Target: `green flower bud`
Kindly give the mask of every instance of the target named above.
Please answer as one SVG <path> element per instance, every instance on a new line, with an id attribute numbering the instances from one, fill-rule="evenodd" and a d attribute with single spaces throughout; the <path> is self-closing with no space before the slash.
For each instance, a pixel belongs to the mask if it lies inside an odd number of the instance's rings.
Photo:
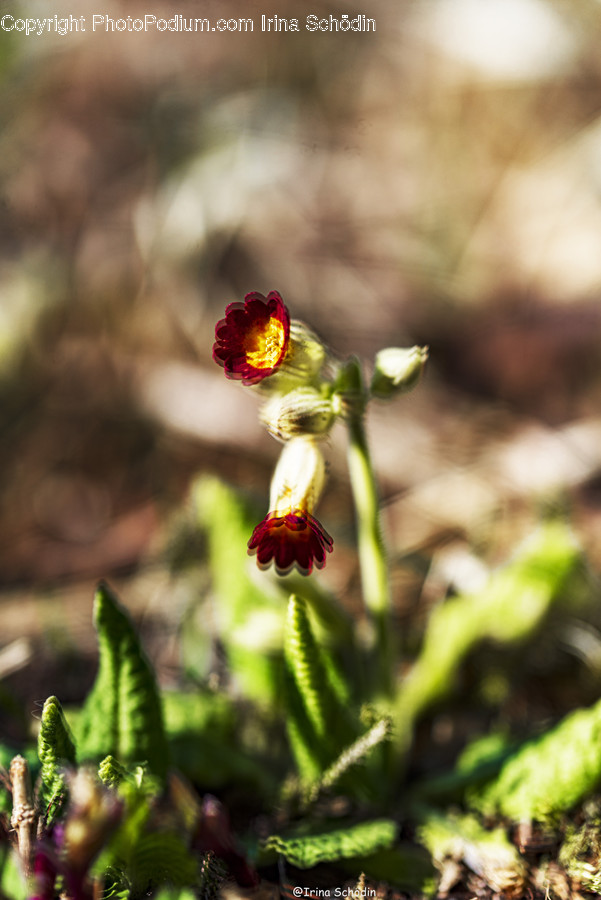
<path id="1" fill-rule="evenodd" d="M 414 388 L 418 381 L 428 356 L 428 348 L 415 346 L 411 348 L 397 348 L 393 347 L 380 350 L 376 356 L 371 385 L 371 394 L 376 398 L 387 399 L 398 393 L 408 392 Z"/>
<path id="2" fill-rule="evenodd" d="M 309 378 L 313 377 L 319 373 L 326 359 L 326 349 L 320 340 L 304 323 L 298 320 L 292 320 L 290 328 L 290 340 L 291 344 L 287 361 L 288 368 L 296 370 L 300 378 L 301 372 L 304 377 Z"/>
<path id="3" fill-rule="evenodd" d="M 299 387 L 283 395 L 277 394 L 267 401 L 260 413 L 261 420 L 271 434 L 275 437 L 285 441 L 304 435 L 327 436 L 336 418 L 331 399 L 324 396 L 311 387 Z"/>

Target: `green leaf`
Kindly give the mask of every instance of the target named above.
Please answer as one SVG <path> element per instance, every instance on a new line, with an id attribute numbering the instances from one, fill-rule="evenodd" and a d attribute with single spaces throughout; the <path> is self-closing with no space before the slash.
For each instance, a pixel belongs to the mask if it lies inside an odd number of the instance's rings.
<path id="1" fill-rule="evenodd" d="M 486 812 L 498 811 L 514 821 L 551 819 L 575 806 L 601 784 L 601 701 L 590 708 L 578 710 L 567 716 L 548 732 L 528 742 L 510 756 L 503 766 L 497 779 L 486 788 L 470 798 L 473 806 Z"/>
<path id="2" fill-rule="evenodd" d="M 366 856 L 357 856 L 351 860 L 342 862 L 341 867 L 357 876 L 362 873 L 375 883 L 386 882 L 390 885 L 417 894 L 421 897 L 434 897 L 436 890 L 436 873 L 429 855 L 424 848 L 413 844 L 404 843 L 394 847 L 380 849 Z"/>
<path id="3" fill-rule="evenodd" d="M 332 682 L 333 670 L 324 660 L 324 655 L 314 636 L 308 616 L 306 602 L 296 595 L 292 595 L 289 600 L 285 639 L 285 656 L 288 667 L 294 678 L 313 729 L 324 745 L 328 747 L 335 746 L 337 751 L 350 739 L 356 736 L 356 732 L 351 725 L 346 708 L 341 703 L 338 696 L 339 688 L 335 688 Z"/>
<path id="4" fill-rule="evenodd" d="M 42 712 L 40 728 L 38 739 L 38 754 L 41 765 L 41 794 L 45 803 L 49 804 L 52 798 L 64 789 L 64 766 L 76 766 L 76 748 L 60 702 L 55 696 L 51 696 L 45 702 Z"/>
<path id="5" fill-rule="evenodd" d="M 323 747 L 315 734 L 293 674 L 286 664 L 283 678 L 286 729 L 289 743 L 301 781 L 305 785 L 313 785 L 318 781 L 327 763 Z"/>
<path id="6" fill-rule="evenodd" d="M 196 484 L 192 494 L 198 522 L 207 535 L 208 552 L 214 591 L 218 599 L 211 610 L 219 636 L 227 654 L 229 667 L 237 690 L 243 695 L 266 706 L 273 706 L 276 701 L 281 669 L 281 648 L 285 611 L 267 575 L 252 578 L 247 551 L 247 543 L 257 522 L 241 498 L 227 485 L 215 478 L 203 477 Z M 265 589 L 256 584 L 257 580 L 263 581 Z"/>
<path id="7" fill-rule="evenodd" d="M 14 900 L 26 900 L 31 895 L 27 884 L 22 872 L 22 868 L 17 853 L 12 850 L 7 844 L 0 851 L 0 896 Z"/>
<path id="8" fill-rule="evenodd" d="M 502 569 L 492 574 L 486 587 L 476 594 L 459 596 L 446 602 L 435 609 L 429 620 L 421 653 L 410 675 L 402 685 L 397 698 L 395 723 L 400 745 L 408 742 L 413 724 L 420 713 L 443 698 L 451 689 L 460 666 L 472 648 L 486 639 L 502 644 L 518 643 L 530 637 L 540 626 L 570 573 L 574 570 L 579 558 L 578 548 L 569 529 L 559 520 L 543 526 L 525 546 L 517 558 Z"/>
<path id="9" fill-rule="evenodd" d="M 330 679 L 329 667 L 325 665 L 321 651 L 316 641 L 309 621 L 305 602 L 293 594 L 289 600 L 285 642 L 287 720 L 289 738 L 303 781 L 312 781 L 322 772 L 324 767 L 332 762 L 345 746 L 356 738 L 357 730 L 351 723 L 347 709 L 340 701 Z"/>
<path id="10" fill-rule="evenodd" d="M 155 896 L 155 900 L 196 900 L 196 894 L 188 888 L 162 888 Z"/>
<path id="11" fill-rule="evenodd" d="M 99 765 L 98 774 L 101 781 L 108 787 L 116 787 L 122 782 L 127 779 L 132 779 L 133 775 L 112 756 L 110 755 L 104 758 Z"/>
<path id="12" fill-rule="evenodd" d="M 93 865 L 91 873 L 95 878 L 105 878 L 105 886 L 117 895 L 130 889 L 132 896 L 138 897 L 155 888 L 165 885 L 176 887 L 192 886 L 196 884 L 200 876 L 198 861 L 188 848 L 185 833 L 158 827 L 159 823 L 164 817 L 158 814 L 161 793 L 160 786 L 154 777 L 139 769 L 132 777 L 124 779 L 115 789 L 122 803 L 123 814 L 119 825 L 103 848 Z"/>
<path id="13" fill-rule="evenodd" d="M 287 598 L 292 594 L 300 596 L 305 600 L 313 615 L 313 621 L 319 626 L 330 642 L 334 642 L 345 649 L 354 647 L 355 634 L 353 618 L 341 604 L 336 596 L 325 588 L 322 582 L 315 579 L 308 578 L 294 570 L 287 575 L 278 577 L 278 585 Z"/>
<path id="14" fill-rule="evenodd" d="M 261 758 L 257 737 L 241 739 L 241 731 L 246 735 L 248 731 L 244 726 L 244 713 L 236 703 L 223 692 L 196 689 L 193 693 L 167 691 L 162 694 L 165 724 L 174 767 L 185 774 L 190 780 L 212 790 L 235 784 L 259 791 L 263 796 L 274 796 L 279 785 L 278 773 L 270 766 L 266 766 Z M 256 711 L 251 714 L 253 724 L 260 729 L 261 723 Z"/>
<path id="15" fill-rule="evenodd" d="M 304 601 L 292 594 L 289 602 L 285 646 L 286 658 L 305 706 L 308 718 L 316 734 L 324 741 L 332 725 L 332 713 L 335 700 L 328 688 L 326 675 L 316 642 L 309 623 Z"/>
<path id="16" fill-rule="evenodd" d="M 491 781 L 497 774 L 506 760 L 516 749 L 516 742 L 510 742 L 507 735 L 497 732 L 478 737 L 468 744 L 452 770 L 431 776 L 418 783 L 411 790 L 410 799 L 412 803 L 434 802 L 438 804 L 445 802 L 460 802 L 468 791 L 472 791 Z"/>
<path id="17" fill-rule="evenodd" d="M 273 850 L 284 857 L 290 864 L 302 869 L 311 868 L 322 862 L 330 862 L 360 856 L 366 856 L 393 845 L 397 838 L 398 828 L 396 823 L 389 819 L 380 819 L 330 831 L 305 836 L 285 838 L 277 835 L 269 837 L 264 844 L 266 850 Z"/>
<path id="18" fill-rule="evenodd" d="M 143 891 L 154 885 L 166 884 L 183 887 L 194 884 L 198 875 L 198 863 L 187 848 L 182 838 L 173 832 L 157 832 L 143 835 L 134 847 L 129 860 L 128 874 L 137 892 Z"/>
<path id="19" fill-rule="evenodd" d="M 101 584 L 96 593 L 94 615 L 100 650 L 99 671 L 94 685 L 85 703 L 80 722 L 79 743 L 81 758 L 99 760 L 111 754 L 127 765 L 134 763 L 145 763 L 151 772 L 164 781 L 168 765 L 168 746 L 164 730 L 161 703 L 153 669 L 144 654 L 130 618 L 106 584 Z"/>

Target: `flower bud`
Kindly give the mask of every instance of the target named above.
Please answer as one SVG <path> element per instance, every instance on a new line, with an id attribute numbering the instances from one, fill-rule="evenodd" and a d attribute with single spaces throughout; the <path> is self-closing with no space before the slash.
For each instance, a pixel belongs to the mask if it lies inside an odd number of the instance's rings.
<path id="1" fill-rule="evenodd" d="M 371 394 L 376 398 L 387 399 L 398 393 L 408 392 L 414 388 L 418 381 L 428 356 L 428 348 L 415 346 L 411 348 L 399 348 L 393 347 L 380 350 L 376 356 L 371 385 Z"/>
<path id="2" fill-rule="evenodd" d="M 331 398 L 325 397 L 316 390 L 309 387 L 299 387 L 283 395 L 277 394 L 267 401 L 260 413 L 261 420 L 271 434 L 275 437 L 285 441 L 304 435 L 326 436 L 336 419 Z"/>
<path id="3" fill-rule="evenodd" d="M 325 481 L 325 464 L 323 456 L 315 441 L 309 437 L 295 437 L 285 444 L 272 477 L 270 499 L 270 511 L 277 512 L 301 509 L 311 513 L 320 495 Z"/>

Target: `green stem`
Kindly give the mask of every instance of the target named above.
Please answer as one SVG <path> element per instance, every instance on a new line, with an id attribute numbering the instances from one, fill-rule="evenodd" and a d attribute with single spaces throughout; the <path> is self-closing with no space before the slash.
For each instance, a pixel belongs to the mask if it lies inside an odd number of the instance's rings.
<path id="1" fill-rule="evenodd" d="M 364 601 L 373 623 L 375 631 L 375 647 L 374 672 L 377 689 L 384 695 L 391 693 L 391 649 L 389 620 L 391 600 L 388 564 L 380 524 L 378 491 L 370 456 L 364 424 L 364 392 L 362 386 L 357 395 L 360 400 L 352 404 L 346 419 L 349 431 L 348 462 L 351 484 L 357 517 L 359 560 Z M 349 366 L 354 365 L 355 371 L 346 371 L 355 380 L 362 379 L 358 361 L 352 360 Z"/>

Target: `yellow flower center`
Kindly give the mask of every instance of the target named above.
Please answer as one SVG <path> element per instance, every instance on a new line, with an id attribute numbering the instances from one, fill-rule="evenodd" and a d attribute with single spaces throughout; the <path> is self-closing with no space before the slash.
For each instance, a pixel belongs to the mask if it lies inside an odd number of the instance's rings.
<path id="1" fill-rule="evenodd" d="M 256 369 L 263 369 L 275 367 L 280 359 L 285 345 L 286 337 L 284 325 L 277 318 L 270 318 L 267 323 L 256 328 L 250 335 L 249 345 L 254 349 L 246 351 L 247 362 Z"/>

